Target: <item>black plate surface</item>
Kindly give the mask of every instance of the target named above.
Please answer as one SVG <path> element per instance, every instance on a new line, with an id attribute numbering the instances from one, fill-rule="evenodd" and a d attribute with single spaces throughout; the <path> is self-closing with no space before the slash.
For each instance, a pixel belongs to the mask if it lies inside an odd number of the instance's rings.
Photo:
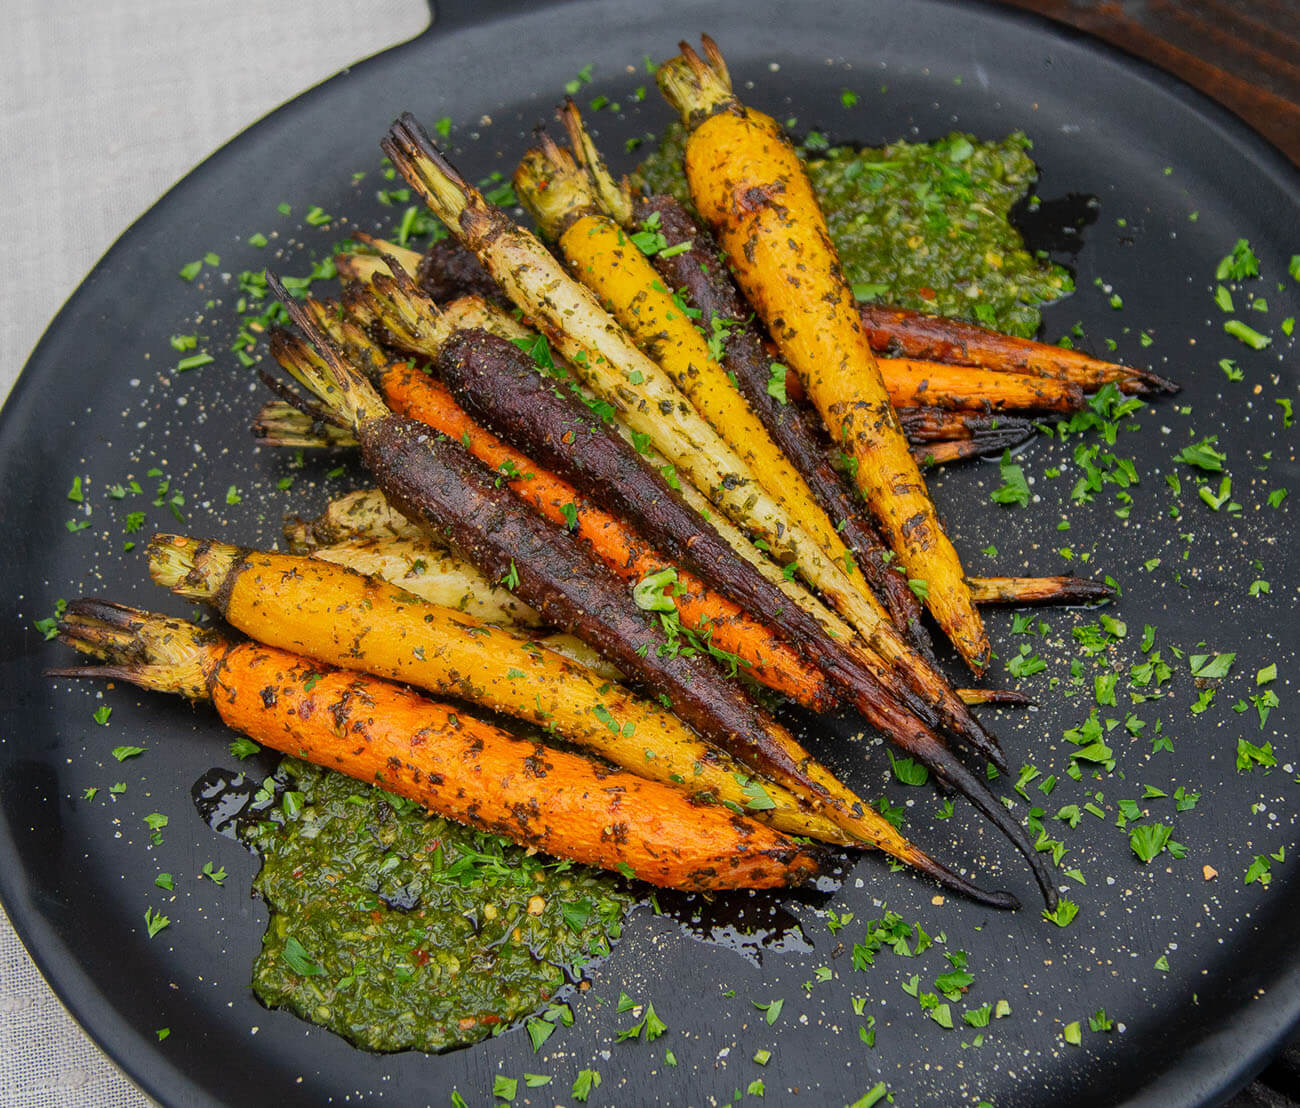
<path id="1" fill-rule="evenodd" d="M 1297 572 L 1291 500 L 1271 509 L 1267 493 L 1300 481 L 1279 398 L 1297 400 L 1293 348 L 1277 325 L 1300 308 L 1286 259 L 1300 248 L 1300 180 L 1270 148 L 1204 99 L 1140 64 L 1049 25 L 990 7 L 923 0 L 802 4 L 735 2 L 636 4 L 621 0 L 496 11 L 465 3 L 422 36 L 316 88 L 236 139 L 178 185 L 120 239 L 52 324 L 5 407 L 0 428 L 0 517 L 10 525 L 1 552 L 0 892 L 19 932 L 70 1010 L 144 1088 L 165 1104 L 445 1104 L 456 1087 L 471 1105 L 488 1103 L 494 1075 L 554 1074 L 550 1087 L 520 1091 L 519 1103 L 571 1104 L 570 1082 L 586 1066 L 604 1077 L 589 1103 L 727 1104 L 761 1078 L 768 1102 L 844 1105 L 883 1079 L 901 1104 L 1214 1104 L 1262 1063 L 1300 1015 L 1294 749 Z M 146 526 L 268 544 L 284 511 L 312 509 L 362 478 L 254 449 L 244 429 L 265 394 L 230 355 L 236 272 L 272 263 L 301 274 L 350 224 L 315 229 L 299 220 L 312 203 L 365 229 L 388 228 L 376 141 L 399 110 L 452 121 L 451 154 L 468 176 L 510 171 L 530 132 L 584 65 L 594 78 L 581 94 L 621 100 L 623 114 L 591 113 L 608 152 L 669 119 L 642 65 L 703 30 L 719 39 L 744 99 L 843 141 L 937 136 L 957 127 L 991 137 L 1024 128 L 1034 139 L 1043 197 L 1094 193 L 1101 207 L 1077 260 L 1079 293 L 1047 313 L 1050 338 L 1081 322 L 1089 345 L 1180 378 L 1186 392 L 1136 417 L 1113 449 L 1141 473 L 1128 518 L 1109 484 L 1092 504 L 1072 505 L 1074 443 L 1036 442 L 1024 459 L 1038 500 L 1026 510 L 990 504 L 998 466 L 987 462 L 937 478 L 934 491 L 973 572 L 1109 572 L 1125 587 L 1112 611 L 1129 635 L 1069 685 L 1074 629 L 1096 613 L 1044 612 L 1048 635 L 1031 640 L 1049 669 L 1025 682 L 1043 708 L 994 721 L 1011 753 L 1061 781 L 1050 797 L 1026 786 L 1088 884 L 1063 879 L 1082 911 L 1064 930 L 1042 920 L 1019 858 L 963 812 L 942 823 L 931 791 L 887 786 L 919 839 L 947 858 L 977 859 L 989 884 L 1016 889 L 1029 907 L 1014 917 L 933 899 L 935 889 L 865 857 L 834 894 L 723 904 L 713 915 L 781 929 L 797 920 L 803 933 L 752 960 L 691 938 L 674 918 L 639 910 L 615 952 L 573 1004 L 576 1020 L 535 1055 L 521 1031 L 448 1056 L 370 1056 L 253 1000 L 247 982 L 266 914 L 247 894 L 255 862 L 201 825 L 188 800 L 191 782 L 227 757 L 225 732 L 208 712 L 156 696 L 47 682 L 40 671 L 69 657 L 31 628 L 62 597 L 90 594 L 183 611 L 147 584 L 140 549 L 122 553 L 127 511 L 144 511 Z M 1260 256 L 1268 312 L 1238 312 L 1276 339 L 1259 354 L 1225 336 L 1212 297 L 1214 264 L 1242 236 Z M 1086 719 L 1104 668 L 1120 671 L 1117 702 L 1101 718 L 1138 717 L 1145 731 L 1111 730 L 1116 771 L 1084 785 L 1070 780 L 1063 730 Z M 1120 799 L 1141 799 L 1144 785 L 1201 792 L 1196 808 L 1177 812 L 1171 798 L 1140 801 L 1188 851 L 1141 866 L 1115 822 Z M 884 904 L 948 942 L 914 959 L 883 952 L 867 971 L 852 968 L 852 946 Z M 869 796 L 885 791 L 888 762 L 846 722 L 812 728 L 807 739 Z M 947 950 L 966 950 L 975 980 L 945 1032 L 901 989 L 915 973 L 928 991 Z M 1175 451 L 1215 433 L 1240 511 L 1210 510 Z M 1175 673 L 1165 700 L 1129 705 L 1126 679 L 1146 623 Z M 1238 654 L 1210 709 L 1198 715 L 1184 649 Z M 615 1041 L 619 992 L 652 1002 L 671 1030 L 655 1043 Z M 1255 672 L 1273 662 L 1280 702 L 1265 726 L 1230 706 L 1257 693 Z M 959 1012 L 1001 998 L 1013 1009 L 976 1048 Z M 193 331 L 218 360 L 178 376 L 168 336 Z M 1270 773 L 1235 770 L 1237 738 L 1272 742 L 1280 764 Z M 1050 818 L 1060 806 L 1093 800 L 1106 815 L 1071 829 Z M 1243 881 L 1252 858 L 1282 849 L 1269 889 Z M 1005 658 L 1017 649 L 1009 612 L 990 617 L 994 642 Z M 223 259 L 191 284 L 177 269 L 212 249 Z M 152 940 L 144 934 L 145 907 L 164 910 L 174 922 Z M 169 815 L 162 846 L 150 847 L 144 815 Z M 231 871 L 223 887 L 195 878 L 208 859 Z M 1103 1006 L 1118 1025 L 1108 1034 L 1090 1032 L 1087 1018 Z M 145 493 L 113 501 L 107 487 L 135 477 Z M 837 935 L 828 928 L 825 908 L 856 915 Z M 109 753 L 119 743 L 148 748 L 120 765 Z M 177 875 L 174 899 L 153 885 L 160 870 Z M 65 495 L 80 474 L 90 515 Z M 877 1018 L 874 1050 L 858 1039 L 867 1015 Z M 1174 749 L 1150 752 L 1157 719 Z M 254 231 L 278 234 L 265 250 L 244 243 Z M 153 466 L 172 482 L 156 507 Z M 1082 1021 L 1082 1046 L 1061 1039 L 1070 1022 Z M 785 1001 L 773 1025 L 754 1004 Z M 99 703 L 114 708 L 106 729 L 90 719 Z M 1243 379 L 1228 380 L 1219 359 L 1235 358 Z M 165 503 L 182 492 L 183 529 Z"/>

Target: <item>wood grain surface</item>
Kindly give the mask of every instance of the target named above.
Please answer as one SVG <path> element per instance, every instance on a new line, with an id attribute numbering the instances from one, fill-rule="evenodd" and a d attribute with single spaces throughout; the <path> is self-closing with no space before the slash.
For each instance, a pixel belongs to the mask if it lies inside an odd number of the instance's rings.
<path id="1" fill-rule="evenodd" d="M 1006 4 L 1041 14 L 1084 31 L 1172 73 L 1219 102 L 1272 142 L 1293 162 L 1300 166 L 1300 0 L 1004 0 Z"/>

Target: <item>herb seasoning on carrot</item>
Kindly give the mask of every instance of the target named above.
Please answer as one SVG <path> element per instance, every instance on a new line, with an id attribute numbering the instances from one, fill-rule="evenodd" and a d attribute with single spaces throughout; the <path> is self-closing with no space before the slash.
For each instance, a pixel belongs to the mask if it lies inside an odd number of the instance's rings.
<path id="1" fill-rule="evenodd" d="M 705 38 L 706 61 L 683 43 L 681 55 L 658 67 L 658 84 L 692 130 L 686 146 L 686 171 L 695 204 L 728 253 L 738 281 L 833 434 L 858 462 L 854 477 L 910 577 L 928 580 L 927 606 L 964 659 L 978 672 L 987 664 L 990 647 L 954 547 L 941 528 L 860 325 L 856 302 L 843 275 L 810 182 L 777 121 L 741 105 L 732 93 L 725 65 L 713 42 Z"/>

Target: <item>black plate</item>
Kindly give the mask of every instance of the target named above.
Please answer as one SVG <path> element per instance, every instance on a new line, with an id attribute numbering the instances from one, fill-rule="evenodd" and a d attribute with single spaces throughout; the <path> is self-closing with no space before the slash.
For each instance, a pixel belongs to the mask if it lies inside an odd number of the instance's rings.
<path id="1" fill-rule="evenodd" d="M 1243 884 L 1251 857 L 1295 844 L 1293 748 L 1296 566 L 1290 501 L 1274 511 L 1264 498 L 1300 475 L 1276 397 L 1296 398 L 1296 374 L 1277 321 L 1299 312 L 1285 263 L 1300 246 L 1300 180 L 1273 150 L 1209 102 L 1149 68 L 1048 24 L 990 7 L 919 0 L 871 3 L 613 2 L 498 12 L 459 3 L 429 32 L 320 86 L 243 134 L 174 188 L 109 251 L 50 328 L 6 405 L 0 430 L 0 516 L 10 525 L 3 553 L 0 887 L 12 919 L 52 985 L 95 1038 L 150 1093 L 167 1104 L 447 1103 L 450 1089 L 486 1104 L 494 1075 L 555 1074 L 531 1102 L 566 1102 L 575 1072 L 589 1065 L 605 1078 L 591 1103 L 726 1103 L 760 1077 L 772 1101 L 841 1105 L 885 1079 L 901 1103 L 1209 1104 L 1246 1079 L 1297 1022 L 1300 963 L 1292 937 L 1300 896 L 1292 859 L 1274 864 L 1272 888 Z M 1115 708 L 1147 720 L 1145 735 L 1111 732 L 1118 772 L 1095 784 L 1108 818 L 1048 827 L 1089 882 L 1070 891 L 1083 910 L 1066 930 L 1042 921 L 1016 855 L 964 814 L 941 824 L 931 792 L 889 786 L 893 800 L 912 799 L 910 828 L 946 858 L 977 858 L 990 883 L 1016 888 L 1031 907 L 1012 917 L 957 903 L 932 906 L 933 887 L 863 858 L 837 894 L 781 901 L 808 936 L 755 962 L 687 937 L 676 921 L 641 910 L 563 1029 L 535 1056 L 520 1031 L 449 1056 L 371 1056 L 252 1000 L 247 985 L 265 914 L 247 895 L 254 862 L 204 828 L 189 805 L 189 785 L 212 764 L 228 764 L 225 733 L 207 711 L 121 688 L 101 694 L 114 713 L 106 729 L 90 720 L 101 690 L 43 680 L 41 668 L 69 660 L 31 628 L 60 598 L 89 593 L 181 611 L 146 583 L 139 549 L 122 555 L 126 512 L 144 510 L 150 528 L 177 526 L 145 472 L 157 465 L 185 497 L 186 531 L 272 542 L 281 512 L 313 506 L 356 481 L 253 448 L 243 429 L 265 394 L 227 352 L 237 290 L 220 275 L 263 266 L 284 246 L 292 273 L 344 232 L 301 225 L 308 204 L 376 228 L 393 213 L 376 205 L 379 137 L 398 110 L 453 120 L 452 155 L 469 175 L 508 170 L 569 79 L 590 62 L 594 81 L 581 92 L 621 100 L 624 115 L 590 114 L 608 151 L 669 118 L 656 94 L 634 103 L 644 53 L 659 59 L 703 29 L 719 39 L 746 100 L 846 141 L 937 136 L 956 126 L 991 137 L 1022 127 L 1034 138 L 1043 195 L 1096 194 L 1101 208 L 1078 260 L 1080 293 L 1048 312 L 1050 337 L 1081 321 L 1092 345 L 1114 337 L 1119 356 L 1179 377 L 1187 391 L 1140 417 L 1115 450 L 1138 461 L 1131 518 L 1118 519 L 1113 485 L 1088 506 L 1068 502 L 1077 469 L 1050 481 L 1044 468 L 1070 463 L 1073 444 L 1037 442 L 1026 457 L 1040 503 L 1009 510 L 988 503 L 998 467 L 983 463 L 936 480 L 936 494 L 975 572 L 1080 569 L 1056 552 L 1067 543 L 1121 581 L 1129 637 L 1108 657 L 1127 668 L 1148 622 L 1177 674 L 1167 701 Z M 1014 1010 L 971 1049 L 972 1029 L 942 1030 L 899 987 L 918 972 L 924 989 L 947 966 L 937 949 L 911 960 L 885 952 L 866 973 L 851 968 L 851 947 L 883 902 L 968 952 L 975 983 L 960 1009 L 1005 997 Z M 997 722 L 1010 751 L 1062 779 L 1047 808 L 1088 799 L 1067 776 L 1062 730 L 1086 717 L 1093 689 L 1066 698 L 1073 628 L 1092 613 L 1050 612 L 1046 672 L 1028 682 L 1044 708 Z M 1269 312 L 1246 317 L 1277 335 L 1271 351 L 1255 354 L 1224 335 L 1211 297 L 1215 262 L 1242 236 L 1260 253 Z M 1171 799 L 1145 802 L 1189 853 L 1140 866 L 1115 822 L 1116 801 L 1141 796 L 1143 784 L 1200 790 L 1197 808 L 1176 813 Z M 1218 434 L 1242 512 L 1211 511 L 1173 452 L 1204 434 Z M 1170 654 L 1203 641 L 1238 658 L 1212 709 L 1194 717 L 1188 667 Z M 848 724 L 808 738 L 869 795 L 878 796 L 888 768 L 878 747 L 863 765 Z M 671 1030 L 656 1043 L 614 1041 L 618 992 L 653 1002 Z M 1229 705 L 1255 693 L 1255 671 L 1276 661 L 1281 702 L 1264 729 Z M 200 332 L 217 362 L 176 376 L 169 335 Z M 1272 741 L 1285 770 L 1236 772 L 1237 737 Z M 70 534 L 64 521 L 83 518 L 66 496 L 74 476 L 86 478 L 90 528 Z M 223 259 L 192 285 L 175 273 L 210 249 Z M 145 907 L 164 910 L 174 922 L 151 941 L 143 933 Z M 1125 1030 L 1091 1033 L 1086 1019 L 1103 1005 Z M 168 814 L 163 846 L 150 848 L 144 815 Z M 1010 614 L 991 617 L 995 645 L 1011 654 Z M 223 887 L 195 878 L 209 858 L 231 871 Z M 105 490 L 132 475 L 146 491 L 117 502 Z M 836 936 L 820 913 L 828 905 L 857 917 Z M 1147 756 L 1157 717 L 1175 748 Z M 756 897 L 746 915 L 769 923 L 785 918 Z M 108 752 L 127 742 L 149 749 L 121 765 Z M 858 1041 L 866 1013 L 877 1016 L 875 1049 Z M 281 233 L 265 251 L 243 244 L 250 232 Z M 1062 1026 L 1082 1019 L 1082 1047 L 1064 1044 Z M 174 901 L 152 883 L 162 870 L 177 875 Z M 1215 363 L 1235 357 L 1245 378 L 1230 382 Z M 774 1026 L 752 1005 L 785 999 Z M 1093 278 L 1113 284 L 1124 306 L 1113 310 Z M 1248 596 L 1253 579 L 1270 581 L 1268 596 Z M 774 1051 L 765 1069 L 750 1060 L 759 1047 Z"/>

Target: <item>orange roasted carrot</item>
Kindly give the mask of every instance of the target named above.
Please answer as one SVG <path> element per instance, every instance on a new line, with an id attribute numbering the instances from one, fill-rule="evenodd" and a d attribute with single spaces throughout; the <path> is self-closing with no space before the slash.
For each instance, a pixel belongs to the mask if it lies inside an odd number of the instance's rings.
<path id="1" fill-rule="evenodd" d="M 893 404 L 899 407 L 925 406 L 955 410 L 1070 412 L 1079 410 L 1085 402 L 1082 387 L 1073 383 L 1025 374 L 952 366 L 936 361 L 896 358 L 880 358 L 877 363 Z"/>
<path id="2" fill-rule="evenodd" d="M 109 664 L 54 672 L 60 676 L 99 676 L 130 681 L 143 687 L 212 700 L 221 718 L 231 727 L 272 748 L 383 787 L 447 818 L 556 856 L 630 874 L 659 886 L 696 890 L 779 887 L 803 883 L 818 871 L 818 855 L 770 828 L 718 806 L 696 804 L 683 791 L 535 742 L 518 739 L 465 713 L 375 677 L 327 667 L 286 651 L 253 643 L 232 643 L 190 623 L 91 599 L 70 604 L 60 630 L 61 640 Z"/>
<path id="3" fill-rule="evenodd" d="M 990 646 L 955 549 L 940 525 L 915 460 L 910 453 L 873 354 L 860 325 L 857 304 L 848 285 L 809 180 L 788 138 L 773 118 L 743 106 L 732 93 L 729 76 L 714 43 L 705 38 L 706 62 L 688 47 L 657 69 L 659 85 L 689 128 L 684 164 L 694 203 L 727 252 L 737 280 L 831 432 L 857 460 L 855 480 L 910 577 L 927 581 L 927 607 L 963 657 L 978 672 L 987 664 Z"/>
<path id="4" fill-rule="evenodd" d="M 980 367 L 993 371 L 1023 373 L 1073 382 L 1089 392 L 1112 382 L 1125 393 L 1177 392 L 1179 386 L 1147 370 L 1105 362 L 1074 350 L 1010 336 L 973 324 L 894 307 L 866 304 L 859 306 L 862 326 L 874 351 L 882 356 L 911 358 Z"/>

